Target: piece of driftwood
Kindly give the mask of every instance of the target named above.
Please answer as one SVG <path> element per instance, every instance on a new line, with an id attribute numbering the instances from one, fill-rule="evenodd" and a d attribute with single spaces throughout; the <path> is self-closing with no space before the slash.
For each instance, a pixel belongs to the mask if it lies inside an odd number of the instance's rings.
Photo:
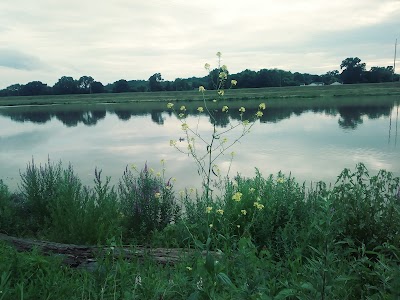
<path id="1" fill-rule="evenodd" d="M 42 254 L 47 255 L 60 255 L 64 264 L 74 268 L 82 268 L 92 270 L 96 268 L 97 264 L 97 259 L 100 257 L 110 256 L 116 259 L 120 258 L 128 260 L 141 259 L 148 256 L 163 265 L 168 264 L 172 265 L 187 256 L 195 253 L 194 249 L 170 248 L 152 248 L 137 246 L 112 247 L 108 246 L 86 246 L 70 244 L 66 244 L 14 237 L 0 233 L 0 240 L 9 243 L 18 251 L 30 251 L 35 248 Z M 204 251 L 202 254 L 205 255 Z"/>

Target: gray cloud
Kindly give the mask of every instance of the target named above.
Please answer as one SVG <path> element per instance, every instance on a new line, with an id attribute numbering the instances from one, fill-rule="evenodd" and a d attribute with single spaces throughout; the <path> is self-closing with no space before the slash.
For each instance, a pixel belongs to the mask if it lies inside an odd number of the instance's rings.
<path id="1" fill-rule="evenodd" d="M 28 71 L 40 69 L 45 65 L 36 57 L 22 52 L 17 50 L 5 49 L 0 49 L 0 66 L 8 68 L 16 69 L 21 70 L 28 70 Z"/>

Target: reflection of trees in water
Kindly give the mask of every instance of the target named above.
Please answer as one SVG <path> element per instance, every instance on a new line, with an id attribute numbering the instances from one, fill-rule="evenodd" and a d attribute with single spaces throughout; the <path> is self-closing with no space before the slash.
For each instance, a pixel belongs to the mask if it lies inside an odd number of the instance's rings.
<path id="1" fill-rule="evenodd" d="M 106 110 L 92 110 L 88 111 L 63 111 L 55 113 L 56 118 L 62 122 L 62 123 L 68 127 L 72 127 L 76 126 L 80 123 L 82 123 L 88 126 L 92 126 L 97 124 L 98 121 L 105 118 L 106 114 Z"/>
<path id="2" fill-rule="evenodd" d="M 95 110 L 93 111 L 89 111 L 83 114 L 83 121 L 82 119 L 83 124 L 90 126 L 93 125 L 97 124 L 97 122 L 105 118 L 106 116 L 106 110 Z"/>
<path id="3" fill-rule="evenodd" d="M 226 112 L 222 112 L 222 110 L 220 109 L 218 110 L 213 110 L 211 111 L 213 116 L 213 118 L 209 117 L 209 122 L 214 125 L 224 128 L 229 124 L 229 114 Z"/>
<path id="4" fill-rule="evenodd" d="M 370 119 L 375 119 L 384 116 L 389 116 L 392 106 L 388 105 L 383 105 L 381 106 L 349 106 L 329 107 L 321 108 L 315 107 L 311 109 L 307 108 L 292 108 L 288 107 L 274 108 L 268 108 L 260 119 L 260 122 L 267 122 L 276 123 L 282 120 L 290 118 L 294 114 L 298 116 L 306 112 L 321 113 L 331 116 L 341 115 L 338 121 L 339 126 L 344 129 L 356 129 L 358 125 L 363 123 L 362 117 L 366 116 Z"/>
<path id="5" fill-rule="evenodd" d="M 28 107 L 29 111 L 9 110 L 0 111 L 1 115 L 9 117 L 14 121 L 19 122 L 25 122 L 29 121 L 35 123 L 43 124 L 55 117 L 65 125 L 69 127 L 76 126 L 80 123 L 88 126 L 92 126 L 106 117 L 107 112 L 115 114 L 120 120 L 126 121 L 135 116 L 144 116 L 149 115 L 149 111 L 143 110 L 139 111 L 133 108 L 125 109 L 118 108 L 114 106 L 108 107 L 105 106 L 100 108 L 63 111 L 61 106 L 59 111 L 52 107 L 50 113 L 41 108 L 36 111 Z M 344 129 L 356 129 L 358 125 L 363 123 L 363 116 L 374 119 L 384 116 L 389 116 L 392 108 L 393 104 L 385 105 L 356 106 L 320 107 L 306 108 L 294 107 L 270 107 L 264 111 L 264 115 L 260 118 L 260 122 L 267 123 L 276 123 L 284 119 L 288 119 L 293 115 L 301 116 L 300 115 L 307 112 L 322 113 L 333 116 L 340 115 L 338 122 L 339 126 Z M 227 112 L 223 112 L 219 108 L 218 110 L 211 110 L 215 119 L 210 118 L 210 122 L 222 127 L 226 127 L 229 123 L 230 119 L 237 120 L 241 119 L 238 109 L 231 109 Z M 157 124 L 164 125 L 163 113 L 167 113 L 171 116 L 173 113 L 169 111 L 165 112 L 161 109 L 152 109 L 150 113 L 151 120 Z M 257 109 L 247 108 L 243 118 L 253 122 Z M 197 116 L 201 114 L 195 110 L 187 113 L 188 115 Z M 203 117 L 208 114 L 202 113 Z"/>
<path id="6" fill-rule="evenodd" d="M 52 116 L 48 113 L 42 112 L 26 112 L 23 114 L 10 114 L 10 118 L 14 121 L 19 122 L 25 122 L 29 121 L 35 123 L 43 124 L 51 120 Z"/>
<path id="7" fill-rule="evenodd" d="M 361 112 L 352 108 L 354 107 L 340 107 L 342 108 L 338 108 L 338 112 L 340 115 L 340 117 L 338 121 L 339 126 L 344 129 L 356 129 L 357 126 L 363 123 L 362 117 L 362 113 L 359 113 Z"/>
<path id="8" fill-rule="evenodd" d="M 68 127 L 72 127 L 77 126 L 80 120 L 81 120 L 81 115 L 83 115 L 79 112 L 74 112 L 70 111 L 72 112 L 59 112 L 56 114 L 56 118 Z"/>
<path id="9" fill-rule="evenodd" d="M 124 110 L 114 110 L 113 112 L 116 114 L 119 119 L 123 121 L 127 121 L 131 118 L 132 114 L 130 111 Z"/>
<path id="10" fill-rule="evenodd" d="M 356 129 L 359 124 L 360 126 L 363 122 L 362 116 L 366 116 L 370 119 L 376 119 L 382 116 L 389 116 L 391 111 L 391 106 L 366 106 L 362 107 L 348 106 L 338 107 L 337 111 L 340 115 L 338 122 L 339 126 L 344 129 Z"/>
<path id="11" fill-rule="evenodd" d="M 264 112 L 263 116 L 260 118 L 260 122 L 264 123 L 268 123 L 268 122 L 272 123 L 276 123 L 282 120 L 290 118 L 293 112 L 293 109 L 287 108 L 267 108 Z M 297 114 L 302 113 L 297 110 Z"/>
<path id="12" fill-rule="evenodd" d="M 151 117 L 152 121 L 159 125 L 163 125 L 164 123 L 164 118 L 162 116 L 162 112 L 164 111 L 160 110 L 152 110 L 151 113 Z"/>

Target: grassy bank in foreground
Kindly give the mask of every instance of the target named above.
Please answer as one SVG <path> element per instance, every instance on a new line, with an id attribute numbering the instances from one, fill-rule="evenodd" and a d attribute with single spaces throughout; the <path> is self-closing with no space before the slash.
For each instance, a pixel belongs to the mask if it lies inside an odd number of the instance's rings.
<path id="1" fill-rule="evenodd" d="M 295 87 L 285 87 L 246 89 L 238 89 L 226 90 L 225 99 L 230 100 L 251 100 L 249 99 L 261 100 L 291 98 L 316 98 L 339 97 L 364 96 L 375 96 L 400 95 L 400 82 L 392 83 L 368 84 L 359 84 L 332 86 L 319 86 L 311 87 L 307 86 Z M 99 94 L 59 95 L 39 96 L 32 96 L 8 97 L 0 98 L 0 106 L 31 105 L 66 104 L 105 103 L 126 103 L 148 101 L 161 101 L 165 102 L 178 101 L 198 101 L 202 100 L 202 95 L 196 90 L 192 91 L 172 92 L 150 92 Z M 206 91 L 206 95 L 211 101 L 215 96 L 215 91 Z"/>
<path id="2" fill-rule="evenodd" d="M 337 183 L 330 189 L 321 181 L 312 191 L 283 174 L 265 178 L 257 172 L 253 178 L 236 177 L 221 184 L 221 196 L 210 199 L 197 192 L 188 190 L 175 194 L 172 180 L 165 179 L 161 174 L 155 174 L 147 166 L 141 171 L 127 169 L 115 188 L 97 170 L 94 188 L 82 186 L 72 167 L 49 163 L 44 166 L 36 166 L 32 161 L 21 175 L 21 192 L 12 195 L 5 185 L 0 182 L 0 232 L 19 236 L 27 236 L 68 243 L 109 245 L 107 246 L 144 244 L 153 247 L 179 247 L 195 249 L 198 255 L 184 258 L 175 266 L 159 266 L 150 257 L 140 261 L 113 260 L 107 254 L 99 258 L 96 270 L 72 269 L 62 266 L 59 258 L 41 256 L 39 252 L 19 253 L 4 243 L 0 243 L 0 299 L 398 299 L 400 288 L 400 179 L 383 170 L 371 176 L 362 163 L 353 171 L 346 169 L 338 176 Z M 218 255 L 210 253 L 204 258 L 200 252 L 217 251 Z"/>

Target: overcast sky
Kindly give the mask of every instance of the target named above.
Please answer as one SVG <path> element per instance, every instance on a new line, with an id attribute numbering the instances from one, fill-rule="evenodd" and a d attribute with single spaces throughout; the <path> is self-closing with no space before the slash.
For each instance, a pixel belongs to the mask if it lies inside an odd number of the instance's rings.
<path id="1" fill-rule="evenodd" d="M 105 84 L 121 79 L 147 79 L 156 72 L 160 72 L 165 80 L 173 80 L 178 77 L 205 76 L 204 63 L 216 64 L 216 51 L 222 52 L 223 63 L 227 65 L 232 74 L 246 69 L 279 68 L 285 70 L 321 74 L 340 68 L 341 61 L 348 57 L 358 57 L 370 67 L 393 65 L 395 39 L 400 39 L 400 0 L 279 0 L 216 1 L 164 0 L 115 0 L 111 1 L 83 0 L 0 0 L 0 89 L 15 83 L 25 84 L 31 81 L 39 80 L 51 86 L 62 76 L 71 76 L 77 79 L 83 75 L 88 75 Z"/>

